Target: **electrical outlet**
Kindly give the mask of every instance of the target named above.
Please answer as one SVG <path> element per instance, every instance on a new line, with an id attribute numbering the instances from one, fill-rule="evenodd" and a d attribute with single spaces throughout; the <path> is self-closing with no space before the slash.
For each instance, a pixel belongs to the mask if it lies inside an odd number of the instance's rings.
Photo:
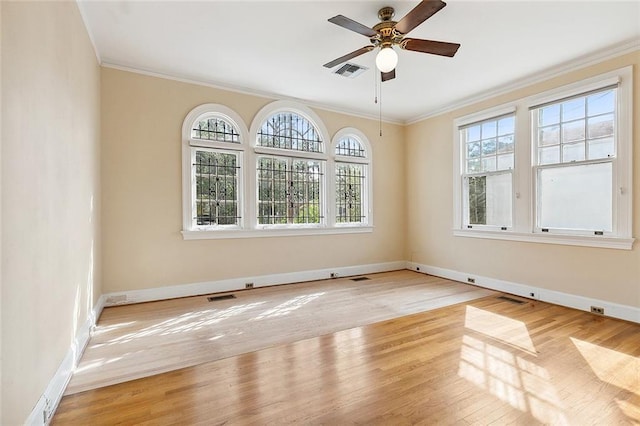
<path id="1" fill-rule="evenodd" d="M 45 402 L 43 410 L 43 420 L 44 424 L 48 424 L 50 419 L 52 415 L 51 408 L 51 402 L 49 398 L 45 396 Z"/>
<path id="2" fill-rule="evenodd" d="M 471 284 L 475 283 L 475 278 L 468 277 L 467 280 L 468 283 L 473 283 Z"/>
<path id="3" fill-rule="evenodd" d="M 254 283 L 246 283 L 245 285 L 245 289 L 253 289 L 254 287 Z"/>
<path id="4" fill-rule="evenodd" d="M 597 314 L 604 315 L 604 308 L 595 306 L 591 306 L 590 311 L 593 313 Z"/>
<path id="5" fill-rule="evenodd" d="M 330 278 L 336 278 L 338 277 L 338 273 L 333 272 L 331 273 L 330 274 Z"/>

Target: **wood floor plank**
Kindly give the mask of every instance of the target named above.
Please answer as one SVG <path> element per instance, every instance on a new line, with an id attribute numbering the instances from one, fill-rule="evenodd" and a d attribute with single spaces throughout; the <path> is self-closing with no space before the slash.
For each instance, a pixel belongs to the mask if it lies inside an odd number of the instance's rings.
<path id="1" fill-rule="evenodd" d="M 250 291 L 233 292 L 235 299 L 208 302 L 206 296 L 195 297 L 109 308 L 105 309 L 66 391 L 69 394 L 152 375 L 307 338 L 479 298 L 497 293 L 487 290 L 405 270 L 393 272 L 367 275 L 370 280 L 355 282 L 347 278 L 254 289 Z"/>
<path id="2" fill-rule="evenodd" d="M 498 299 L 493 295 L 450 306 L 269 347 L 264 349 L 140 379 L 75 394 L 64 397 L 53 420 L 54 425 L 79 424 L 243 424 L 458 424 L 576 424 L 640 424 L 640 325 L 535 301 L 519 305 Z"/>

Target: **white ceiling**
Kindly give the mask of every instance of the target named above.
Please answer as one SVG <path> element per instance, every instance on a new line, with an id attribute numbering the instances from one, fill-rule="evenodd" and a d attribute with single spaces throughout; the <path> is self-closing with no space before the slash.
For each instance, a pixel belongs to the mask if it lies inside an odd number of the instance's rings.
<path id="1" fill-rule="evenodd" d="M 349 61 L 370 69 L 353 79 L 335 75 L 321 65 L 370 43 L 366 37 L 328 22 L 328 18 L 341 14 L 369 26 L 378 23 L 377 10 L 385 5 L 395 7 L 397 21 L 416 5 L 418 1 L 379 0 L 355 1 L 79 1 L 81 11 L 102 63 L 187 79 L 279 98 L 295 98 L 316 106 L 375 117 L 380 111 L 374 103 L 375 51 Z M 489 92 L 527 80 L 575 61 L 640 46 L 640 1 L 473 1 L 449 0 L 446 7 L 409 33 L 409 37 L 455 42 L 462 45 L 454 59 L 409 51 L 399 51 L 397 78 L 382 84 L 382 115 L 388 120 L 408 122 Z"/>

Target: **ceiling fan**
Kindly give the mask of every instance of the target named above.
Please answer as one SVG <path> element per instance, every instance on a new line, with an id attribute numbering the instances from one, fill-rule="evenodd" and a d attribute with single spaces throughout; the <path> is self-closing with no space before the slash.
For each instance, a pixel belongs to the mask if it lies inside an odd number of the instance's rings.
<path id="1" fill-rule="evenodd" d="M 450 57 L 454 56 L 461 44 L 438 41 L 410 38 L 405 38 L 405 35 L 446 6 L 446 3 L 440 0 L 423 0 L 398 22 L 392 20 L 395 13 L 393 7 L 384 7 L 379 10 L 378 16 L 381 21 L 371 28 L 342 15 L 333 16 L 328 21 L 347 29 L 363 35 L 370 39 L 371 45 L 366 46 L 326 63 L 324 67 L 330 68 L 375 49 L 381 48 L 376 57 L 376 65 L 381 73 L 381 80 L 386 81 L 395 78 L 395 69 L 398 58 L 393 46 L 398 46 L 402 49 Z"/>

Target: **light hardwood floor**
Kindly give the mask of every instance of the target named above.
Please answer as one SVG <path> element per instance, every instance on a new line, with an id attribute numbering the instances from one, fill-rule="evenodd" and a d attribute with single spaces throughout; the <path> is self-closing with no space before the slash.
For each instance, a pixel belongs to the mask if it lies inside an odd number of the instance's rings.
<path id="1" fill-rule="evenodd" d="M 265 348 L 278 344 L 287 343 L 486 296 L 495 292 L 406 270 L 368 275 L 369 280 L 359 281 L 343 278 L 234 292 L 235 299 L 210 302 L 204 296 L 109 308 L 105 309 L 66 392 L 69 394 L 174 370 Z"/>
<path id="2" fill-rule="evenodd" d="M 640 424 L 640 325 L 602 317 L 536 301 L 517 304 L 492 296 L 319 336 L 277 345 L 260 350 L 140 379 L 64 397 L 54 419 L 54 424 L 432 424 Z"/>

